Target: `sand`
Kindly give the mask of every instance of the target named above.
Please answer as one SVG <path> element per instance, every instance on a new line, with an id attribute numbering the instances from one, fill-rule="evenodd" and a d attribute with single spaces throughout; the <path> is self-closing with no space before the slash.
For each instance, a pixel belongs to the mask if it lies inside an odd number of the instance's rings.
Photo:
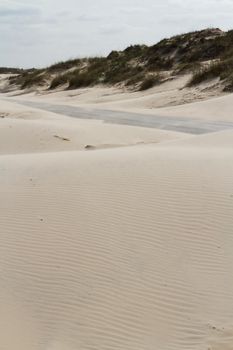
<path id="1" fill-rule="evenodd" d="M 0 121 L 0 154 L 11 154 L 30 153 L 60 151 L 83 150 L 129 146 L 137 144 L 157 143 L 186 137 L 183 133 L 143 128 L 106 124 L 100 121 L 76 119 L 63 116 L 22 106 L 11 102 L 1 100 Z"/>
<path id="2" fill-rule="evenodd" d="M 233 238 L 232 234 L 233 222 L 233 130 L 199 136 L 125 126 L 107 125 L 101 122 L 78 120 L 1 101 L 0 136 L 0 214 L 0 274 L 2 283 L 0 289 L 0 347 L 7 350 L 18 349 L 28 350 L 35 349 L 67 350 L 80 349 L 124 350 L 160 349 L 231 350 L 233 340 Z M 96 146 L 88 152 L 85 147 L 88 143 Z M 192 108 L 205 108 L 202 103 Z"/>
<path id="3" fill-rule="evenodd" d="M 129 111 L 141 113 L 158 113 L 162 110 L 168 111 L 168 115 L 173 114 L 173 110 L 179 112 L 179 105 L 181 109 L 185 114 L 186 109 L 183 110 L 185 104 L 188 113 L 184 116 L 188 116 L 190 111 L 188 107 L 193 101 L 195 106 L 200 101 L 202 102 L 207 100 L 211 101 L 217 97 L 227 98 L 229 94 L 223 93 L 219 81 L 214 80 L 200 85 L 196 87 L 188 88 L 186 86 L 192 76 L 188 74 L 176 77 L 150 89 L 142 92 L 136 91 L 130 91 L 124 88 L 100 86 L 75 90 L 66 90 L 60 89 L 53 91 L 42 91 L 38 89 L 35 91 L 24 93 L 21 91 L 14 91 L 8 94 L 8 95 L 20 100 L 28 100 L 67 105 L 81 106 L 87 108 L 94 108 Z M 212 111 L 216 109 L 212 106 Z M 209 103 L 213 106 L 212 102 Z"/>
<path id="4" fill-rule="evenodd" d="M 38 90 L 21 94 L 23 91 L 14 91 L 7 94 L 9 96 L 19 101 L 33 101 L 54 104 L 59 104 L 79 107 L 89 109 L 95 109 L 119 111 L 123 111 L 144 114 L 164 116 L 169 117 L 194 118 L 209 121 L 232 121 L 233 117 L 232 110 L 233 94 L 223 93 L 221 85 L 218 80 L 214 80 L 205 82 L 196 87 L 188 88 L 186 86 L 192 75 L 189 74 L 179 76 L 151 89 L 141 92 L 133 92 L 125 89 L 114 87 L 99 86 L 91 88 L 85 88 L 76 90 L 56 91 L 44 91 Z"/>

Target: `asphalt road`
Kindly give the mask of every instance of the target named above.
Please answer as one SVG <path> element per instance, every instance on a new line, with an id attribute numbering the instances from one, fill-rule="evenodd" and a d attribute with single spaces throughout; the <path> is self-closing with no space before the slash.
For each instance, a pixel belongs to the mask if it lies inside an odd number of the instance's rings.
<path id="1" fill-rule="evenodd" d="M 168 117 L 164 116 L 143 114 L 108 110 L 93 109 L 89 109 L 73 106 L 55 104 L 47 103 L 18 100 L 14 99 L 9 100 L 19 104 L 68 116 L 76 118 L 87 119 L 101 120 L 107 123 L 128 125 L 160 129 L 193 134 L 202 134 L 220 131 L 229 129 L 233 129 L 233 122 L 213 121 L 207 121 L 199 119 L 189 118 Z"/>

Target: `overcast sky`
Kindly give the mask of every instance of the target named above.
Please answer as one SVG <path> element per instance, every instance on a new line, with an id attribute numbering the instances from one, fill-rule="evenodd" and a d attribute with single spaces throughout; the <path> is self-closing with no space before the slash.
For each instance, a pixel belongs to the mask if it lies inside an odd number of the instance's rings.
<path id="1" fill-rule="evenodd" d="M 143 43 L 153 44 L 165 37 L 193 30 L 209 27 L 219 27 L 223 29 L 230 29 L 232 25 L 233 0 L 11 0 L 0 0 L 0 66 L 20 66 L 24 67 L 45 66 L 57 61 L 77 57 L 108 54 L 112 49 L 122 49 L 131 44 Z"/>

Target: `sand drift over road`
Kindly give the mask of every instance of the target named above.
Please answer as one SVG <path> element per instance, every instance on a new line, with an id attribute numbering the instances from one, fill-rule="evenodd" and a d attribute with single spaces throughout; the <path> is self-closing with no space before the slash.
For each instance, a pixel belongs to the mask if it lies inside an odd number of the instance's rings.
<path id="1" fill-rule="evenodd" d="M 102 120 L 108 123 L 119 124 L 152 128 L 194 134 L 202 134 L 230 129 L 233 129 L 233 122 L 213 121 L 207 121 L 195 118 L 170 117 L 155 115 L 151 115 L 139 113 L 135 113 L 124 111 L 116 111 L 97 109 L 86 109 L 81 107 L 38 102 L 19 100 L 15 100 L 15 102 L 34 108 L 38 108 L 43 110 L 76 118 L 87 119 Z"/>

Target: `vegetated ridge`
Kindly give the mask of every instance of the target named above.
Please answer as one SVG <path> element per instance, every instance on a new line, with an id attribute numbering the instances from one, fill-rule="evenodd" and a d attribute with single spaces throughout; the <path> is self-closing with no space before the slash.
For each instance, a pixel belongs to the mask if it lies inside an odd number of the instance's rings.
<path id="1" fill-rule="evenodd" d="M 150 88 L 167 80 L 182 74 L 189 73 L 193 74 L 188 86 L 193 86 L 201 83 L 207 80 L 218 78 L 222 85 L 223 91 L 233 91 L 233 29 L 225 33 L 219 29 L 206 29 L 203 30 L 175 36 L 161 41 L 153 46 L 139 45 L 130 46 L 123 51 L 113 51 L 106 57 L 95 57 L 69 60 L 65 62 L 60 62 L 43 69 L 17 70 L 6 68 L 6 73 L 13 73 L 18 74 L 9 78 L 9 87 L 24 89 L 34 89 L 39 87 L 42 89 L 74 89 L 85 87 L 94 86 L 98 84 L 127 86 L 131 90 L 145 90 Z M 0 72 L 4 73 L 4 68 L 0 68 Z"/>

